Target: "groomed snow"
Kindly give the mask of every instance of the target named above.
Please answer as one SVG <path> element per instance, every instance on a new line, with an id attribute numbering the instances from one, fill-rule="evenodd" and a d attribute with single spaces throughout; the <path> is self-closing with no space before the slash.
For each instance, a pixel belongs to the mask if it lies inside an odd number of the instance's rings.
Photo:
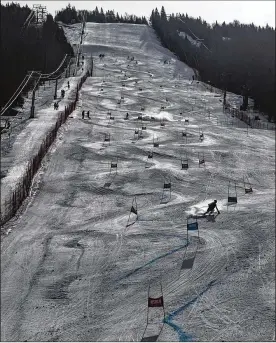
<path id="1" fill-rule="evenodd" d="M 35 182 L 40 182 L 39 188 L 19 218 L 10 221 L 4 229 L 13 229 L 2 241 L 1 272 L 1 323 L 2 341 L 140 341 L 146 326 L 148 288 L 151 284 L 152 296 L 159 296 L 157 289 L 161 281 L 165 308 L 165 324 L 157 341 L 271 341 L 274 335 L 275 311 L 275 232 L 274 186 L 275 176 L 275 138 L 273 130 L 249 130 L 235 118 L 231 120 L 240 127 L 226 125 L 220 97 L 195 82 L 191 83 L 193 71 L 160 45 L 152 29 L 143 25 L 87 23 L 83 49 L 87 58 L 93 53 L 95 66 L 93 76 L 84 83 L 80 95 L 80 106 L 61 129 L 56 142 Z M 218 199 L 218 207 L 221 212 L 213 222 L 199 218 L 199 241 L 196 233 L 190 234 L 187 246 L 186 217 L 205 212 L 208 202 Z M 227 207 L 228 181 L 237 182 L 238 204 Z M 134 196 L 137 201 L 138 221 L 126 228 Z M 160 202 L 164 183 L 171 181 L 171 200 Z M 145 115 L 143 137 L 138 140 L 134 134 L 135 128 L 141 129 L 142 123 L 136 119 L 139 114 Z M 253 193 L 245 194 L 242 179 L 245 174 L 252 181 Z M 77 30 L 66 27 L 65 31 L 71 42 L 76 41 Z M 181 270 L 182 261 L 194 258 L 193 268 Z M 189 170 L 181 170 L 181 159 L 187 155 L 189 159 Z M 198 153 L 204 153 L 206 165 L 199 168 Z M 81 110 L 90 110 L 90 119 L 81 119 Z M 111 162 L 118 161 L 117 175 L 110 167 Z M 110 143 L 103 144 L 105 134 L 110 134 Z M 157 331 L 162 318 L 156 311 Z M 153 147 L 153 138 L 159 139 L 160 147 Z M 199 128 L 203 130 L 204 140 L 199 142 Z M 153 151 L 153 160 L 147 160 L 148 151 Z M 186 129 L 188 136 L 187 143 L 181 132 Z M 166 119 L 164 128 L 159 125 L 162 118 Z M 108 110 L 114 117 L 114 121 L 108 118 Z M 123 120 L 128 111 L 130 120 Z M 98 55 L 103 53 L 105 57 L 101 61 Z M 135 60 L 129 62 L 128 57 L 134 56 Z M 164 66 L 164 59 L 172 62 Z M 124 97 L 119 106 L 116 101 Z"/>

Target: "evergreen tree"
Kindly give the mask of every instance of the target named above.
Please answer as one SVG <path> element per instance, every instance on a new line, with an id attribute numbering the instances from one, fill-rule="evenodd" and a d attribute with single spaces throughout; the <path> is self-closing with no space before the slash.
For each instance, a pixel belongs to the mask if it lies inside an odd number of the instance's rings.
<path id="1" fill-rule="evenodd" d="M 165 11 L 164 6 L 162 6 L 161 11 L 161 20 L 166 21 L 167 21 L 167 16 Z"/>

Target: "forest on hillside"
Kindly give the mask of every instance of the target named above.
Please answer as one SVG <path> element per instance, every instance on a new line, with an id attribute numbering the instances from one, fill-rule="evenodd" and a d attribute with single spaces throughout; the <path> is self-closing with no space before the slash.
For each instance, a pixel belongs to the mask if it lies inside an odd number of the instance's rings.
<path id="1" fill-rule="evenodd" d="M 261 111 L 267 113 L 270 120 L 276 120 L 275 95 L 275 29 L 269 26 L 264 27 L 242 24 L 237 21 L 227 24 L 224 21 L 221 25 L 216 22 L 212 26 L 200 18 L 193 18 L 183 14 L 173 14 L 167 17 L 164 7 L 162 7 L 160 13 L 157 8 L 151 12 L 150 23 L 164 46 L 176 54 L 179 59 L 198 71 L 202 81 L 207 82 L 216 87 L 232 92 L 243 95 L 244 98 L 251 97 L 254 99 L 255 107 Z M 180 36 L 181 32 L 185 32 L 184 37 Z"/>
<path id="2" fill-rule="evenodd" d="M 73 50 L 71 46 L 67 41 L 63 31 L 54 20 L 52 15 L 48 14 L 46 20 L 43 25 L 38 26 L 30 24 L 27 28 L 22 30 L 23 25 L 31 10 L 28 6 L 22 7 L 18 4 L 11 3 L 1 7 L 1 82 L 2 86 L 0 98 L 0 107 L 4 106 L 16 90 L 24 78 L 28 71 L 33 70 L 40 71 L 44 73 L 49 73 L 55 70 L 60 64 L 65 54 L 73 54 Z"/>
<path id="3" fill-rule="evenodd" d="M 144 16 L 138 17 L 134 15 L 130 15 L 126 14 L 123 16 L 118 14 L 118 12 L 115 14 L 114 10 L 107 10 L 105 13 L 101 7 L 99 11 L 97 5 L 95 9 L 91 11 L 85 10 L 76 10 L 75 7 L 68 4 L 65 8 L 58 11 L 55 17 L 55 21 L 60 21 L 66 24 L 69 24 L 81 22 L 82 14 L 87 22 L 108 23 L 119 23 L 140 24 L 144 24 L 149 25 L 146 19 Z"/>

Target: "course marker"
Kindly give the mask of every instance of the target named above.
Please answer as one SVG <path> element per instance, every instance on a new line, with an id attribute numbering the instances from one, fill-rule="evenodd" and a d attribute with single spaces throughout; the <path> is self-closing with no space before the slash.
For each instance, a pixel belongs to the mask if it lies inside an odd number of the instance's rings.
<path id="1" fill-rule="evenodd" d="M 164 300 L 162 286 L 161 282 L 159 282 L 160 286 L 160 292 L 159 290 L 160 296 L 158 297 L 154 297 L 150 295 L 151 284 L 148 288 L 148 296 L 147 317 L 146 326 L 142 337 L 141 342 L 156 342 L 164 326 L 165 312 L 164 304 Z"/>
<path id="2" fill-rule="evenodd" d="M 134 224 L 138 219 L 138 211 L 136 197 L 132 200 L 132 203 L 128 219 L 126 226 L 126 227 L 130 227 L 129 226 Z M 134 214 L 135 218 L 135 220 L 130 218 L 134 216 L 131 214 Z"/>
<path id="3" fill-rule="evenodd" d="M 245 193 L 252 193 L 253 191 L 251 183 L 250 184 L 249 180 L 247 176 L 245 176 L 244 175 L 243 180 L 244 185 Z"/>
<path id="4" fill-rule="evenodd" d="M 205 162 L 204 153 L 198 153 L 199 167 L 202 165 L 205 167 Z"/>
<path id="5" fill-rule="evenodd" d="M 166 181 L 166 178 L 163 185 L 163 189 L 161 199 L 161 203 L 167 203 L 171 198 L 171 179 L 169 178 L 168 177 Z M 168 198 L 168 194 L 169 192 L 169 196 Z"/>
<path id="6" fill-rule="evenodd" d="M 229 180 L 228 187 L 228 203 L 237 203 L 237 195 L 236 182 L 232 182 L 232 184 Z"/>

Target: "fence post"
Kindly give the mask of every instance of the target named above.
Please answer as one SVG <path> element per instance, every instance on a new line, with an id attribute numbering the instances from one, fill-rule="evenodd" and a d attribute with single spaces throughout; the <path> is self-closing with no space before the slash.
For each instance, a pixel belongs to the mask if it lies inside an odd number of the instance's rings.
<path id="1" fill-rule="evenodd" d="M 33 90 L 32 95 L 32 100 L 31 109 L 30 118 L 34 118 L 34 113 L 35 105 L 34 107 L 35 97 L 35 90 Z"/>
<path id="2" fill-rule="evenodd" d="M 54 80 L 56 81 L 55 86 L 55 90 L 54 99 L 58 98 L 57 97 L 57 89 L 58 79 Z"/>

